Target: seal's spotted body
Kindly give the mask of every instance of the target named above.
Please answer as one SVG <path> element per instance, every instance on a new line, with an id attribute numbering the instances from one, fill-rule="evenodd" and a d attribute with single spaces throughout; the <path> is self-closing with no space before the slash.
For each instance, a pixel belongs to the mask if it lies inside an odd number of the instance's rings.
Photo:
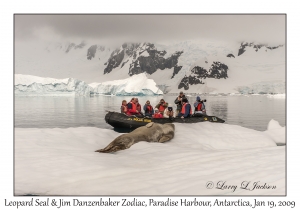
<path id="1" fill-rule="evenodd" d="M 134 144 L 140 141 L 155 142 L 163 143 L 164 142 L 171 140 L 174 136 L 175 127 L 174 124 L 168 123 L 164 124 L 160 124 L 151 122 L 152 123 L 149 123 L 145 126 L 140 127 L 136 129 L 130 133 L 126 134 L 123 134 L 118 137 L 113 141 L 106 147 L 103 149 L 101 149 L 94 152 L 101 152 L 105 153 L 114 152 L 121 150 L 123 150 L 129 148 Z"/>

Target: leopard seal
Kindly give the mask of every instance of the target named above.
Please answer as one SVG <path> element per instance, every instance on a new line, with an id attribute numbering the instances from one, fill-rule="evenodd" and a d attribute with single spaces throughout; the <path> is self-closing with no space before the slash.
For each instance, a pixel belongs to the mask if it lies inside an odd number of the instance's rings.
<path id="1" fill-rule="evenodd" d="M 109 153 L 130 148 L 132 145 L 141 141 L 153 142 L 157 142 L 162 143 L 171 140 L 174 136 L 175 128 L 174 124 L 170 123 L 162 124 L 151 122 L 144 126 L 138 128 L 131 132 L 132 133 L 123 134 L 119 136 L 115 139 L 107 146 L 103 149 L 96 150 L 95 152 Z"/>

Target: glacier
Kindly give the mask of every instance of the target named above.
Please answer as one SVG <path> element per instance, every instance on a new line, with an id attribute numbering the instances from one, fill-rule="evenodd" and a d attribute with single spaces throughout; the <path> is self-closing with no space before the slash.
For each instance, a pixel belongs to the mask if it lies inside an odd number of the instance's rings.
<path id="1" fill-rule="evenodd" d="M 109 81 L 101 83 L 93 83 L 89 84 L 93 89 L 93 94 L 114 95 L 134 96 L 153 95 L 161 95 L 164 93 L 157 86 L 153 79 L 148 79 L 145 73 L 140 73 L 142 74 L 133 75 L 133 76 L 126 79 Z"/>
<path id="2" fill-rule="evenodd" d="M 135 75 L 126 79 L 109 81 L 101 83 L 92 83 L 88 84 L 83 81 L 77 79 L 71 78 L 60 79 L 50 78 L 46 78 L 30 75 L 15 74 L 15 84 L 14 88 L 15 92 L 15 95 L 27 95 L 25 96 L 34 95 L 69 95 L 73 96 L 78 95 L 83 96 L 87 96 L 100 94 L 105 95 L 119 95 L 132 96 L 155 95 L 161 95 L 164 93 L 157 86 L 153 79 L 148 79 L 146 75 L 144 73 Z"/>
<path id="3" fill-rule="evenodd" d="M 262 81 L 264 82 L 259 82 L 251 84 L 250 84 L 247 86 L 239 86 L 236 88 L 239 93 L 244 94 L 285 94 L 285 85 L 284 81 Z"/>
<path id="4" fill-rule="evenodd" d="M 46 78 L 35 76 L 29 75 L 15 74 L 15 84 L 14 88 L 15 92 L 15 95 L 78 95 L 89 96 L 92 89 L 90 86 L 83 81 L 76 79 L 72 78 L 60 79 L 50 78 Z"/>

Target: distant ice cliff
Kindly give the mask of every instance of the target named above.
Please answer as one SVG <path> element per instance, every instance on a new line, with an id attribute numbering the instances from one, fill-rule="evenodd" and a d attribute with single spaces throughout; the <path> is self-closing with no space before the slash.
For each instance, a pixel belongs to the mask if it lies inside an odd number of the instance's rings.
<path id="1" fill-rule="evenodd" d="M 15 95 L 81 95 L 88 96 L 91 94 L 116 95 L 130 95 L 134 96 L 141 95 L 160 95 L 164 93 L 157 87 L 156 83 L 152 79 L 148 79 L 144 73 L 136 75 L 126 79 L 120 80 L 109 81 L 101 83 L 94 83 L 88 84 L 83 81 L 76 79 L 72 78 L 60 79 L 50 78 L 46 78 L 29 75 L 15 74 Z"/>
<path id="2" fill-rule="evenodd" d="M 29 75 L 15 74 L 15 94 L 18 95 L 90 95 L 92 88 L 87 84 L 83 81 L 77 79 L 71 78 L 62 79 L 46 78 Z"/>

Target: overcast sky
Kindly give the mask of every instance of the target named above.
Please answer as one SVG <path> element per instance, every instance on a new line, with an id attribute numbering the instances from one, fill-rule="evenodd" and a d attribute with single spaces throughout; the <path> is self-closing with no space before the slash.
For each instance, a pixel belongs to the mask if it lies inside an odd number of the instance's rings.
<path id="1" fill-rule="evenodd" d="M 216 39 L 222 41 L 252 41 L 264 43 L 285 43 L 285 15 L 15 15 L 15 41 L 45 40 L 49 41 L 70 40 L 109 40 L 118 42 L 133 41 L 144 41 L 164 43 L 171 40 L 206 39 Z"/>

